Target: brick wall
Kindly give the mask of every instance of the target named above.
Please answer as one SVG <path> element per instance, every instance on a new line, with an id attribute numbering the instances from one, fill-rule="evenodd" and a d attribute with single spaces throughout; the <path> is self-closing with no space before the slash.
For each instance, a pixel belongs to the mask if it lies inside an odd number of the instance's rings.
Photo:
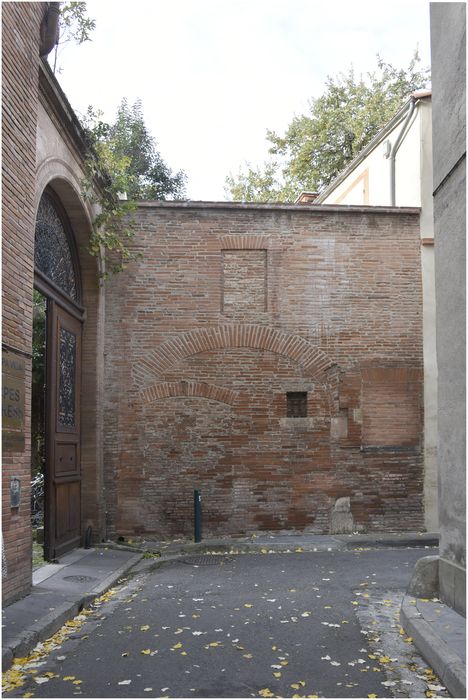
<path id="1" fill-rule="evenodd" d="M 422 347 L 418 212 L 414 210 L 307 208 L 288 206 L 227 205 L 141 204 L 136 215 L 136 235 L 131 245 L 144 256 L 106 285 L 106 399 L 105 452 L 109 531 L 113 534 L 191 534 L 193 489 L 202 489 L 204 534 L 235 534 L 261 529 L 306 529 L 319 533 L 329 532 L 333 505 L 338 497 L 349 496 L 356 530 L 398 530 L 422 528 Z M 286 392 L 307 392 L 307 416 L 287 418 Z"/>
<path id="2" fill-rule="evenodd" d="M 25 365 L 25 414 L 24 421 L 25 443 L 24 449 L 3 453 L 2 488 L 2 524 L 7 564 L 7 576 L 3 581 L 3 599 L 8 601 L 25 594 L 29 590 L 31 578 L 31 533 L 29 520 L 31 365 L 32 305 L 34 228 L 35 214 L 34 205 L 38 95 L 39 29 L 46 3 L 26 2 L 2 3 L 2 90 L 3 108 L 2 112 L 3 238 L 2 255 L 3 344 L 10 354 L 21 359 Z M 18 509 L 10 509 L 10 480 L 12 476 L 20 476 L 22 488 L 21 502 Z"/>

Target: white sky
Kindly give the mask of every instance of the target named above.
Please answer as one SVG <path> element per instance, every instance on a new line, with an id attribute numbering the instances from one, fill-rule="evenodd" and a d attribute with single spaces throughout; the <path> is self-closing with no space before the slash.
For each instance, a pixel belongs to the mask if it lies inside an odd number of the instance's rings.
<path id="1" fill-rule="evenodd" d="M 376 54 L 399 68 L 407 66 L 418 45 L 423 67 L 430 64 L 429 25 L 429 3 L 418 0 L 387 1 L 241 0 L 89 0 L 88 15 L 97 21 L 92 40 L 78 47 L 68 45 L 62 51 L 60 61 L 63 71 L 58 78 L 74 109 L 83 114 L 89 104 L 104 111 L 105 119 L 112 121 L 122 97 L 127 97 L 130 103 L 142 98 L 145 123 L 157 141 L 162 157 L 173 170 L 184 169 L 188 176 L 187 196 L 195 200 L 224 200 L 225 175 L 236 173 L 245 163 L 262 164 L 268 157 L 267 128 L 283 133 L 293 116 L 305 112 L 310 98 L 321 96 L 326 76 L 348 71 L 352 63 L 358 74 L 376 69 Z"/>

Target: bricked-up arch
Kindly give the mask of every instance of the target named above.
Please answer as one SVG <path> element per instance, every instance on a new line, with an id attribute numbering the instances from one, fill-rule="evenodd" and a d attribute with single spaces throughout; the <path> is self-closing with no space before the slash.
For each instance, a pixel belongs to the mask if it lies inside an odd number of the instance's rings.
<path id="1" fill-rule="evenodd" d="M 243 347 L 273 352 L 287 357 L 307 370 L 309 376 L 325 382 L 323 373 L 335 363 L 321 350 L 300 336 L 274 328 L 258 324 L 225 324 L 219 326 L 196 329 L 170 338 L 134 365 L 133 374 L 135 382 L 141 386 L 153 382 L 175 364 L 188 357 L 204 352 L 228 348 L 230 349 Z"/>
<path id="2" fill-rule="evenodd" d="M 183 381 L 177 382 L 162 382 L 151 386 L 141 391 L 140 396 L 143 403 L 150 403 L 156 400 L 174 397 L 191 397 L 204 398 L 227 404 L 233 406 L 240 393 L 229 389 L 204 382 Z"/>

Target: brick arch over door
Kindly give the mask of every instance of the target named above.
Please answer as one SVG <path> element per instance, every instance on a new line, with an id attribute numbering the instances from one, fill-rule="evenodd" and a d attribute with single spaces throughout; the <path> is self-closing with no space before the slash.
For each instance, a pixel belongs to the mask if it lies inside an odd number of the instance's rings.
<path id="1" fill-rule="evenodd" d="M 178 382 L 160 382 L 142 390 L 140 394 L 143 403 L 150 403 L 159 399 L 163 399 L 175 397 L 193 397 L 210 399 L 219 402 L 232 406 L 238 398 L 239 392 L 204 382 L 186 381 L 180 381 Z"/>
<path id="2" fill-rule="evenodd" d="M 239 348 L 244 347 L 272 352 L 283 355 L 296 362 L 307 370 L 309 376 L 320 381 L 325 381 L 324 373 L 335 364 L 327 354 L 298 335 L 259 324 L 225 324 L 217 326 L 197 329 L 173 336 L 135 363 L 133 370 L 134 381 L 141 387 L 145 387 L 164 375 L 165 371 L 183 359 L 203 352 L 227 348 Z"/>

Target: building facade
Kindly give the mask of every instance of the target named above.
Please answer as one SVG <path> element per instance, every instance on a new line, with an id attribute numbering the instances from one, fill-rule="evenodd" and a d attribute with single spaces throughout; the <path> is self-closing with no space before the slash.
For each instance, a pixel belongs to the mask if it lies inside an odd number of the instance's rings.
<path id="1" fill-rule="evenodd" d="M 433 96 L 435 261 L 436 276 L 438 384 L 438 443 L 439 465 L 440 540 L 439 582 L 441 599 L 459 612 L 466 614 L 466 338 L 466 67 L 466 5 L 462 3 L 431 3 L 431 40 Z"/>
<path id="2" fill-rule="evenodd" d="M 33 360 L 33 289 L 42 294 L 47 308 L 47 351 L 46 389 L 38 402 L 46 406 L 46 501 L 45 542 L 47 558 L 53 559 L 69 547 L 80 543 L 83 529 L 91 525 L 96 537 L 103 538 L 105 524 L 102 457 L 102 348 L 103 296 L 96 259 L 86 252 L 96 210 L 81 194 L 87 148 L 81 127 L 51 71 L 41 56 L 54 45 L 54 25 L 59 3 L 10 3 L 2 3 L 3 94 L 2 133 L 3 214 L 2 265 L 3 330 L 2 343 L 3 416 L 2 435 L 2 531 L 4 552 L 3 599 L 8 602 L 27 594 L 31 585 L 31 558 L 32 536 L 30 513 L 32 376 Z"/>
<path id="3" fill-rule="evenodd" d="M 224 204 L 142 203 L 135 217 L 134 249 L 144 256 L 106 285 L 106 393 L 105 456 L 109 518 L 112 536 L 155 533 L 159 536 L 188 535 L 193 529 L 192 508 L 194 488 L 202 490 L 204 529 L 210 535 L 247 533 L 259 529 L 295 529 L 321 533 L 333 532 L 333 511 L 338 499 L 349 498 L 353 531 L 419 529 L 423 526 L 422 481 L 422 316 L 419 249 L 419 209 L 316 207 Z"/>
<path id="4" fill-rule="evenodd" d="M 430 91 L 418 91 L 413 94 L 404 106 L 330 185 L 313 200 L 314 204 L 366 205 L 375 206 L 420 206 L 420 245 L 423 303 L 424 404 L 424 484 L 425 528 L 434 532 L 439 530 L 437 459 L 437 368 L 435 318 L 436 313 L 435 294 L 433 207 L 432 196 L 432 104 Z M 303 193 L 299 199 L 301 203 L 306 203 L 307 193 Z"/>

